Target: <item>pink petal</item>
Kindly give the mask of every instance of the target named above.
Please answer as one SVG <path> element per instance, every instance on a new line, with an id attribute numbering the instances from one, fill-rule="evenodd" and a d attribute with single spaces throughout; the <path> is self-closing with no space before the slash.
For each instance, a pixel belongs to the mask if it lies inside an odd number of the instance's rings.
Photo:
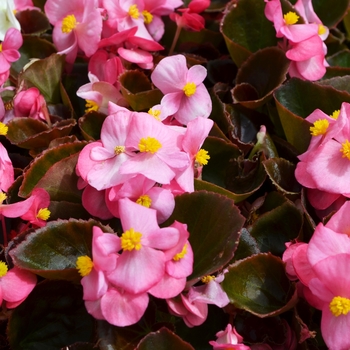
<path id="1" fill-rule="evenodd" d="M 181 278 L 177 279 L 168 275 L 169 274 L 164 274 L 163 278 L 154 286 L 148 291 L 149 293 L 157 298 L 166 299 L 172 298 L 176 296 L 181 293 L 184 289 L 186 284 L 186 278 Z"/>
<path id="2" fill-rule="evenodd" d="M 106 278 L 104 272 L 97 270 L 93 268 L 90 273 L 86 276 L 82 278 L 81 283 L 83 287 L 83 298 L 85 301 L 88 300 L 93 301 L 98 299 L 102 297 L 107 291 L 108 287 L 108 283 Z"/>

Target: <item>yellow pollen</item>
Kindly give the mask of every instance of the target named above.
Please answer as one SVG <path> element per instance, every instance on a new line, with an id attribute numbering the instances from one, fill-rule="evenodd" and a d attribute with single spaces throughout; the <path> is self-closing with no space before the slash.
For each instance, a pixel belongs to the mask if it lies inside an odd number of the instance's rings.
<path id="1" fill-rule="evenodd" d="M 311 128 L 309 129 L 312 136 L 324 135 L 327 131 L 329 124 L 328 120 L 326 119 L 320 119 L 316 121 L 315 121 L 313 126 L 309 127 Z"/>
<path id="2" fill-rule="evenodd" d="M 4 103 L 5 110 L 8 111 L 12 110 L 14 106 L 14 103 L 12 99 L 11 101 L 5 102 Z"/>
<path id="3" fill-rule="evenodd" d="M 0 52 L 2 52 L 2 43 L 0 43 Z"/>
<path id="4" fill-rule="evenodd" d="M 51 213 L 49 209 L 47 208 L 41 208 L 38 212 L 37 216 L 35 216 L 39 219 L 46 221 L 49 219 Z"/>
<path id="5" fill-rule="evenodd" d="M 342 142 L 342 148 L 340 150 L 343 154 L 343 156 L 341 157 L 345 158 L 345 157 L 349 159 L 350 161 L 350 143 L 347 139 L 343 144 Z"/>
<path id="6" fill-rule="evenodd" d="M 177 261 L 183 258 L 184 258 L 185 254 L 186 256 L 187 250 L 187 244 L 185 244 L 181 252 L 175 255 L 173 258 L 174 261 Z"/>
<path id="7" fill-rule="evenodd" d="M 0 261 L 0 277 L 1 277 L 5 276 L 8 270 L 8 267 L 6 263 L 2 261 Z"/>
<path id="8" fill-rule="evenodd" d="M 68 15 L 63 19 L 62 24 L 62 33 L 66 33 L 66 34 L 70 33 L 73 29 L 75 29 L 78 23 L 76 20 L 76 17 L 72 14 L 73 15 Z"/>
<path id="9" fill-rule="evenodd" d="M 7 134 L 8 130 L 8 126 L 1 122 L 0 123 L 0 135 L 6 136 L 5 135 Z"/>
<path id="10" fill-rule="evenodd" d="M 343 315 L 347 315 L 347 314 L 350 310 L 350 299 L 338 296 L 337 296 L 333 298 L 329 305 L 330 310 L 334 316 L 338 317 L 339 316 L 343 314 Z"/>
<path id="11" fill-rule="evenodd" d="M 161 143 L 155 138 L 151 137 L 146 137 L 148 138 L 141 138 L 139 145 L 138 144 L 140 152 L 149 152 L 153 154 L 157 151 L 162 147 Z"/>
<path id="12" fill-rule="evenodd" d="M 83 277 L 89 275 L 94 265 L 90 257 L 86 255 L 85 256 L 81 256 L 77 258 L 76 264 L 76 268 L 78 269 L 79 274 Z"/>
<path id="13" fill-rule="evenodd" d="M 323 35 L 326 31 L 326 27 L 321 24 L 319 24 L 318 31 L 318 35 Z"/>
<path id="14" fill-rule="evenodd" d="M 141 195 L 136 201 L 136 203 L 148 208 L 150 208 L 152 202 L 151 198 L 147 195 Z"/>
<path id="15" fill-rule="evenodd" d="M 196 87 L 195 83 L 191 82 L 187 83 L 186 84 L 183 88 L 183 90 L 186 96 L 189 97 L 193 95 L 196 91 Z"/>
<path id="16" fill-rule="evenodd" d="M 114 149 L 115 154 L 118 155 L 125 152 L 125 146 L 116 146 Z"/>
<path id="17" fill-rule="evenodd" d="M 196 162 L 200 164 L 198 165 L 205 165 L 207 164 L 209 159 L 210 159 L 210 156 L 208 155 L 208 151 L 204 150 L 205 149 L 200 149 L 197 153 L 195 157 Z"/>
<path id="18" fill-rule="evenodd" d="M 340 110 L 336 110 L 329 116 L 332 118 L 336 120 L 338 119 L 340 112 Z"/>
<path id="19" fill-rule="evenodd" d="M 138 8 L 136 4 L 135 4 L 131 6 L 130 7 L 128 13 L 132 18 L 137 19 L 139 18 L 140 14 Z"/>
<path id="20" fill-rule="evenodd" d="M 209 275 L 205 276 L 204 275 L 201 279 L 202 282 L 207 284 L 208 283 L 213 280 L 215 280 L 215 276 Z"/>
<path id="21" fill-rule="evenodd" d="M 14 15 L 19 11 L 15 9 L 12 11 Z"/>
<path id="22" fill-rule="evenodd" d="M 4 203 L 2 202 L 7 199 L 7 196 L 4 192 L 0 191 L 0 204 Z"/>
<path id="23" fill-rule="evenodd" d="M 153 16 L 149 11 L 145 10 L 141 12 L 143 13 L 142 14 L 144 18 L 144 23 L 146 24 L 150 24 L 153 20 Z"/>
<path id="24" fill-rule="evenodd" d="M 286 25 L 292 25 L 297 23 L 298 21 L 299 17 L 295 12 L 291 12 L 292 11 L 288 12 L 288 13 L 284 15 L 284 20 Z"/>
<path id="25" fill-rule="evenodd" d="M 87 113 L 91 111 L 98 111 L 99 107 L 97 103 L 91 100 L 86 100 L 85 108 L 86 106 L 85 112 Z"/>
<path id="26" fill-rule="evenodd" d="M 156 120 L 160 121 L 160 117 L 161 111 L 159 110 L 155 110 L 151 108 L 148 110 L 148 114 L 152 115 Z"/>
<path id="27" fill-rule="evenodd" d="M 121 248 L 124 250 L 132 251 L 133 250 L 140 250 L 142 246 L 141 244 L 141 240 L 142 234 L 138 232 L 135 232 L 133 228 L 128 229 L 130 230 L 124 232 L 121 237 Z"/>

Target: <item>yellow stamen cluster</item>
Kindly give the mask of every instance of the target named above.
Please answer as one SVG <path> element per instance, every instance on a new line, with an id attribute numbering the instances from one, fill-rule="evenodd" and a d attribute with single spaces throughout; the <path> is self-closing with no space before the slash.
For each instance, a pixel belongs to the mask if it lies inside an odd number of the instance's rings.
<path id="1" fill-rule="evenodd" d="M 2 261 L 0 261 L 0 277 L 1 277 L 5 276 L 8 270 L 8 267 L 6 263 Z"/>
<path id="2" fill-rule="evenodd" d="M 215 276 L 209 275 L 205 276 L 204 275 L 201 279 L 202 282 L 207 284 L 208 283 L 213 280 L 215 280 Z"/>
<path id="3" fill-rule="evenodd" d="M 133 19 L 138 19 L 140 15 L 138 8 L 136 4 L 135 4 L 131 6 L 130 7 L 128 13 Z"/>
<path id="4" fill-rule="evenodd" d="M 73 15 L 68 15 L 63 19 L 62 24 L 62 33 L 66 33 L 66 34 L 70 33 L 73 29 L 75 29 L 78 23 L 76 20 L 76 17 L 72 14 Z"/>
<path id="5" fill-rule="evenodd" d="M 189 97 L 193 95 L 196 91 L 196 87 L 195 83 L 191 82 L 187 83 L 183 88 L 183 90 L 186 96 Z"/>
<path id="6" fill-rule="evenodd" d="M 326 31 L 326 27 L 321 24 L 319 24 L 318 29 L 318 35 L 323 35 Z"/>
<path id="7" fill-rule="evenodd" d="M 125 152 L 125 146 L 116 146 L 114 149 L 115 154 L 118 155 Z"/>
<path id="8" fill-rule="evenodd" d="M 7 196 L 4 192 L 0 191 L 0 204 L 4 202 L 3 201 L 7 199 Z"/>
<path id="9" fill-rule="evenodd" d="M 342 157 L 344 158 L 348 158 L 350 161 L 350 143 L 347 139 L 346 141 L 342 143 L 342 146 L 340 150 L 343 154 Z"/>
<path id="10" fill-rule="evenodd" d="M 79 274 L 83 277 L 89 275 L 94 265 L 90 257 L 85 255 L 86 256 L 81 256 L 77 258 L 76 264 L 76 268 L 78 269 Z"/>
<path id="11" fill-rule="evenodd" d="M 0 43 L 0 52 L 2 52 L 2 43 Z"/>
<path id="12" fill-rule="evenodd" d="M 91 111 L 98 111 L 99 107 L 97 103 L 91 100 L 86 100 L 85 108 L 86 106 L 85 112 L 87 113 Z"/>
<path id="13" fill-rule="evenodd" d="M 183 258 L 184 258 L 184 257 L 187 253 L 187 244 L 185 244 L 181 252 L 175 255 L 173 258 L 174 261 L 177 261 Z"/>
<path id="14" fill-rule="evenodd" d="M 203 149 L 200 149 L 197 153 L 195 157 L 195 159 L 198 164 L 202 166 L 207 164 L 210 157 L 208 153 L 209 152 Z"/>
<path id="15" fill-rule="evenodd" d="M 130 228 L 130 229 L 124 232 L 121 237 L 121 248 L 124 250 L 132 251 L 133 250 L 140 250 L 142 246 L 141 244 L 141 240 L 142 234 L 139 232 L 135 232 L 133 228 Z"/>
<path id="16" fill-rule="evenodd" d="M 285 24 L 288 25 L 292 25 L 297 23 L 299 18 L 299 16 L 294 12 L 291 11 L 289 12 L 283 16 L 284 18 Z"/>
<path id="17" fill-rule="evenodd" d="M 310 132 L 312 136 L 324 135 L 326 133 L 329 126 L 329 123 L 327 119 L 320 119 L 316 121 L 315 121 L 313 126 L 310 127 Z"/>
<path id="18" fill-rule="evenodd" d="M 39 219 L 46 221 L 49 219 L 51 213 L 49 209 L 47 208 L 41 208 L 38 212 L 36 217 Z"/>
<path id="19" fill-rule="evenodd" d="M 162 146 L 160 142 L 155 138 L 151 137 L 146 137 L 148 138 L 141 138 L 141 139 L 138 146 L 139 146 L 140 153 L 141 152 L 149 152 L 153 154 L 159 150 Z"/>
<path id="20" fill-rule="evenodd" d="M 5 135 L 7 134 L 8 130 L 8 126 L 1 122 L 0 123 L 0 135 L 6 136 Z"/>
<path id="21" fill-rule="evenodd" d="M 144 23 L 146 24 L 150 24 L 153 20 L 153 16 L 149 11 L 145 10 L 141 12 L 143 13 L 142 14 L 144 18 Z"/>
<path id="22" fill-rule="evenodd" d="M 147 195 L 141 195 L 136 201 L 136 203 L 148 208 L 150 208 L 152 202 L 151 198 Z"/>
<path id="23" fill-rule="evenodd" d="M 4 102 L 4 106 L 6 111 L 9 111 L 13 109 L 14 108 L 14 104 L 13 100 L 9 100 L 11 101 Z"/>
<path id="24" fill-rule="evenodd" d="M 343 314 L 343 315 L 347 315 L 347 314 L 350 310 L 350 299 L 338 296 L 337 296 L 333 298 L 329 305 L 330 310 L 334 316 L 338 317 L 339 316 Z"/>
<path id="25" fill-rule="evenodd" d="M 156 120 L 160 121 L 160 117 L 161 111 L 159 110 L 154 109 L 150 108 L 148 111 L 148 114 L 152 115 Z"/>
<path id="26" fill-rule="evenodd" d="M 340 110 L 336 110 L 329 116 L 332 118 L 336 120 L 338 119 L 340 112 Z"/>

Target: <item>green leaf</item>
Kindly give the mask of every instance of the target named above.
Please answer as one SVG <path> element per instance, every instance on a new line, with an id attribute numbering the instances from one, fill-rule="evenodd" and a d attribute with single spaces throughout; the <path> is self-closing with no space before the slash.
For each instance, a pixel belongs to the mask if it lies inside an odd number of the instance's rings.
<path id="1" fill-rule="evenodd" d="M 102 126 L 103 123 L 107 116 L 101 113 L 95 112 L 96 111 L 92 111 L 79 118 L 78 122 L 79 128 L 80 128 L 85 139 L 85 140 L 89 141 L 93 141 L 101 139 L 100 138 L 100 134 Z"/>
<path id="2" fill-rule="evenodd" d="M 315 11 L 320 18 L 324 25 L 331 28 L 336 26 L 346 14 L 348 10 L 349 4 L 349 0 L 337 0 L 336 2 L 332 2 L 327 0 L 312 0 L 312 4 Z"/>
<path id="3" fill-rule="evenodd" d="M 277 45 L 276 33 L 272 23 L 266 17 L 264 13 L 265 3 L 263 0 L 241 0 L 236 2 L 232 2 L 227 8 L 220 27 L 222 33 L 226 42 L 226 44 L 232 59 L 239 68 L 247 58 L 254 52 L 266 47 Z"/>
<path id="4" fill-rule="evenodd" d="M 283 158 L 272 158 L 262 162 L 266 172 L 274 185 L 281 191 L 287 194 L 293 194 L 300 193 L 301 189 L 301 185 L 296 181 L 294 174 L 296 165 Z"/>
<path id="5" fill-rule="evenodd" d="M 239 236 L 239 232 L 242 227 L 245 220 L 232 200 L 224 196 L 209 192 L 202 191 L 180 195 L 175 198 L 176 204 L 173 214 L 167 221 L 168 225 L 175 220 L 187 224 L 190 235 L 189 239 L 194 253 L 194 267 L 193 272 L 189 279 L 195 279 L 216 272 L 231 260 L 238 243 Z"/>
<path id="6" fill-rule="evenodd" d="M 331 65 L 329 66 L 334 66 L 341 67 L 350 68 L 350 50 L 346 49 L 346 50 L 341 51 L 329 57 L 327 57 L 327 62 Z"/>
<path id="7" fill-rule="evenodd" d="M 239 103 L 248 108 L 254 109 L 263 105 L 271 96 L 274 90 L 280 86 L 286 78 L 289 67 L 289 60 L 285 57 L 285 52 L 276 47 L 269 47 L 260 50 L 252 54 L 242 65 L 238 71 L 236 79 L 236 85 L 232 91 L 233 99 L 235 103 Z"/>
<path id="8" fill-rule="evenodd" d="M 37 286 L 22 304 L 13 310 L 8 325 L 8 335 L 11 349 L 42 350 L 54 350 L 66 348 L 67 345 L 79 342 L 90 342 L 94 341 L 94 318 L 87 313 L 82 297 L 82 288 L 65 281 L 45 281 Z M 80 347 L 74 349 L 89 349 Z"/>
<path id="9" fill-rule="evenodd" d="M 21 33 L 26 34 L 39 35 L 51 29 L 51 26 L 48 19 L 43 12 L 35 10 L 31 10 L 27 9 L 29 10 L 20 11 L 16 13 L 16 17 L 19 22 L 21 26 Z"/>
<path id="10" fill-rule="evenodd" d="M 61 102 L 60 91 L 60 82 L 65 62 L 65 55 L 52 54 L 52 55 L 44 59 L 39 60 L 32 63 L 24 72 L 19 75 L 19 85 L 23 84 L 24 87 L 27 88 L 34 86 L 38 88 L 45 99 L 47 103 L 53 103 L 53 104 Z"/>
<path id="11" fill-rule="evenodd" d="M 46 226 L 35 231 L 27 235 L 25 240 L 9 252 L 12 258 L 15 266 L 28 270 L 43 277 L 51 279 L 59 279 L 79 281 L 80 277 L 76 269 L 76 261 L 78 257 L 86 255 L 92 258 L 92 230 L 93 226 L 98 226 L 105 232 L 112 232 L 109 228 L 103 226 L 98 222 L 91 219 L 87 221 L 71 219 L 67 220 L 49 221 Z"/>
<path id="12" fill-rule="evenodd" d="M 293 78 L 284 85 L 275 91 L 274 96 L 277 108 L 284 131 L 288 142 L 290 143 L 301 153 L 305 152 L 308 148 L 311 137 L 309 129 L 311 124 L 303 119 L 307 117 L 317 108 L 330 115 L 336 110 L 340 109 L 342 102 L 350 102 L 350 94 L 343 91 L 339 91 L 330 86 L 325 86 L 311 82 Z"/>
<path id="13" fill-rule="evenodd" d="M 194 348 L 188 343 L 184 341 L 174 333 L 164 327 L 159 330 L 155 332 L 150 333 L 142 339 L 138 345 L 135 350 L 194 350 Z"/>
<path id="14" fill-rule="evenodd" d="M 253 314 L 261 317 L 274 316 L 282 313 L 290 309 L 295 305 L 297 298 L 294 285 L 286 277 L 284 264 L 281 259 L 270 254 L 261 253 L 236 262 L 228 268 L 228 272 L 225 274 L 225 278 L 221 285 L 235 307 L 246 310 Z"/>
<path id="15" fill-rule="evenodd" d="M 78 153 L 86 144 L 85 142 L 75 142 L 61 145 L 55 148 L 48 149 L 39 156 L 34 159 L 24 173 L 24 179 L 18 195 L 25 198 L 28 197 L 34 188 L 39 187 L 45 188 L 51 195 L 53 200 L 65 200 L 81 203 L 81 191 L 76 188 L 77 176 L 75 173 L 75 166 L 77 161 Z"/>
<path id="16" fill-rule="evenodd" d="M 152 89 L 152 85 L 150 81 L 147 77 L 143 72 L 134 70 L 132 71 L 129 70 L 122 74 L 119 78 L 121 85 L 121 91 L 124 97 L 130 105 L 134 111 L 140 111 L 147 110 L 155 105 L 160 103 L 160 101 L 163 96 L 160 90 L 156 89 Z"/>

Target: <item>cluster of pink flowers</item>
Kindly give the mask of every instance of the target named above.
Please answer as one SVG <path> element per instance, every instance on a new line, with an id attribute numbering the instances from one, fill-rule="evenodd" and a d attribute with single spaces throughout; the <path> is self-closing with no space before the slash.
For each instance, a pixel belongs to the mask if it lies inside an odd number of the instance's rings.
<path id="1" fill-rule="evenodd" d="M 298 286 L 299 284 L 298 292 L 300 296 L 304 298 L 314 307 L 322 311 L 321 329 L 324 340 L 330 350 L 342 350 L 349 349 L 350 345 L 350 338 L 348 330 L 350 325 L 350 280 L 348 271 L 350 267 L 350 257 L 349 218 L 350 202 L 346 202 L 331 218 L 326 224 L 319 223 L 309 243 L 296 243 L 288 246 L 284 254 L 283 259 L 287 264 L 286 269 L 290 279 L 295 280 L 299 279 Z"/>
<path id="2" fill-rule="evenodd" d="M 308 150 L 299 156 L 300 161 L 297 165 L 295 173 L 297 181 L 307 188 L 307 193 L 311 204 L 318 210 L 324 210 L 328 208 L 338 209 L 350 195 L 350 188 L 348 180 L 350 173 L 350 128 L 349 130 L 350 107 L 349 103 L 344 102 L 340 109 L 329 115 L 317 109 L 305 119 L 313 124 L 310 128 L 312 138 Z"/>
<path id="3" fill-rule="evenodd" d="M 295 11 L 291 11 L 283 13 L 280 0 L 265 0 L 266 4 L 265 10 L 265 14 L 268 19 L 273 22 L 276 32 L 276 36 L 284 40 L 281 47 L 286 50 L 286 56 L 291 62 L 289 72 L 290 76 L 312 81 L 322 78 L 326 71 L 327 63 L 325 59 L 327 48 L 323 41 L 327 38 L 329 32 L 328 28 L 324 26 L 319 18 L 314 11 L 311 0 L 298 0 L 294 6 Z"/>

